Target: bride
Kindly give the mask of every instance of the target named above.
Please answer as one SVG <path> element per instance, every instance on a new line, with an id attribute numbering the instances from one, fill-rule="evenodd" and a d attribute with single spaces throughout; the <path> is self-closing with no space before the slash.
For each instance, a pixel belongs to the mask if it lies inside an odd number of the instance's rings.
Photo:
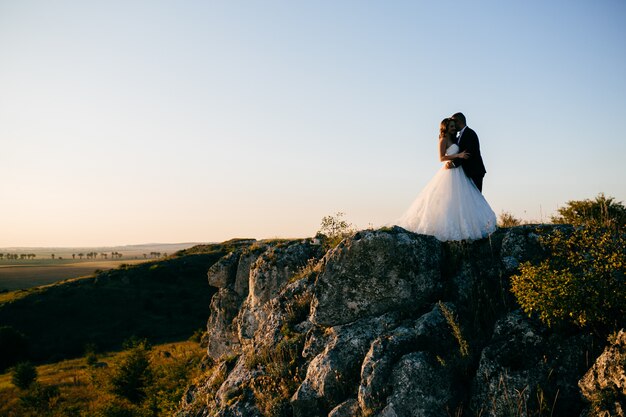
<path id="1" fill-rule="evenodd" d="M 446 168 L 445 163 L 457 158 L 467 159 L 471 156 L 467 151 L 459 152 L 459 147 L 456 143 L 456 128 L 455 121 L 451 118 L 445 118 L 440 125 L 439 146 L 440 160 L 445 164 L 420 193 L 403 216 L 398 220 L 397 224 L 405 229 L 421 234 L 432 235 L 441 241 L 479 239 L 486 237 L 496 229 L 496 216 L 485 199 L 472 180 L 468 178 L 462 168 Z"/>

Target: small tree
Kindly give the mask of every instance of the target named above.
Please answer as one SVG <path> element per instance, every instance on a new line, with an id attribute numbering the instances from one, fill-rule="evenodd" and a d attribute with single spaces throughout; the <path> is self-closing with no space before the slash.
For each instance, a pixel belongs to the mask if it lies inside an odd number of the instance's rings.
<path id="1" fill-rule="evenodd" d="M 128 400 L 133 403 L 137 404 L 143 401 L 146 397 L 146 390 L 149 386 L 153 377 L 150 362 L 149 352 L 151 348 L 146 340 L 141 341 L 130 341 L 128 349 L 121 361 L 117 365 L 111 377 L 111 391 L 115 394 Z"/>
<path id="2" fill-rule="evenodd" d="M 324 247 L 331 248 L 337 245 L 342 240 L 356 231 L 355 227 L 342 218 L 346 214 L 342 212 L 338 212 L 333 216 L 326 216 L 322 218 L 320 230 L 317 232 L 317 236 L 321 236 L 324 240 Z"/>
<path id="3" fill-rule="evenodd" d="M 28 362 L 22 362 L 15 366 L 12 372 L 12 377 L 11 381 L 16 387 L 23 390 L 27 389 L 36 381 L 37 377 L 37 371 L 35 367 L 32 363 Z"/>

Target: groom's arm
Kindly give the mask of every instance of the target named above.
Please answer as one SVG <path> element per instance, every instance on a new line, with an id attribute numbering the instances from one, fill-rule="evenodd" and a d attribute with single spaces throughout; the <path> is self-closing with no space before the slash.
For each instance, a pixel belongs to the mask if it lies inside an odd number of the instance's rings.
<path id="1" fill-rule="evenodd" d="M 455 167 L 460 167 L 466 162 L 470 160 L 476 156 L 480 154 L 479 147 L 479 143 L 478 138 L 476 134 L 473 130 L 467 130 L 462 139 L 462 147 L 459 151 L 465 151 L 469 153 L 469 159 L 455 158 L 452 162 Z"/>

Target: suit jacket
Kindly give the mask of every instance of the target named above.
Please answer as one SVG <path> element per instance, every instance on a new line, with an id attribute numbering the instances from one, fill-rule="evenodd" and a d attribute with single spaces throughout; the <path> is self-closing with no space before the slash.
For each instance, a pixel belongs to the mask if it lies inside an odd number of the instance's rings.
<path id="1" fill-rule="evenodd" d="M 480 178 L 484 177 L 486 170 L 482 159 L 478 137 L 475 131 L 467 127 L 466 127 L 459 141 L 460 152 L 467 151 L 470 155 L 469 159 L 456 158 L 453 161 L 456 167 L 461 166 L 466 174 L 469 178 Z"/>

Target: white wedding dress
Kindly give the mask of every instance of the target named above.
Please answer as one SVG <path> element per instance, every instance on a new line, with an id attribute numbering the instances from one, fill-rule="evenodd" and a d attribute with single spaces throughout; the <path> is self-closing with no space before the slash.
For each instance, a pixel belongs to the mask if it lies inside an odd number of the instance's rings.
<path id="1" fill-rule="evenodd" d="M 444 165 L 416 198 L 406 213 L 395 223 L 408 230 L 421 234 L 432 235 L 441 241 L 475 240 L 486 237 L 496 229 L 496 216 L 483 196 L 471 179 L 466 176 L 462 168 L 446 169 Z M 459 145 L 453 144 L 446 150 L 446 154 L 454 154 L 459 152 Z"/>

